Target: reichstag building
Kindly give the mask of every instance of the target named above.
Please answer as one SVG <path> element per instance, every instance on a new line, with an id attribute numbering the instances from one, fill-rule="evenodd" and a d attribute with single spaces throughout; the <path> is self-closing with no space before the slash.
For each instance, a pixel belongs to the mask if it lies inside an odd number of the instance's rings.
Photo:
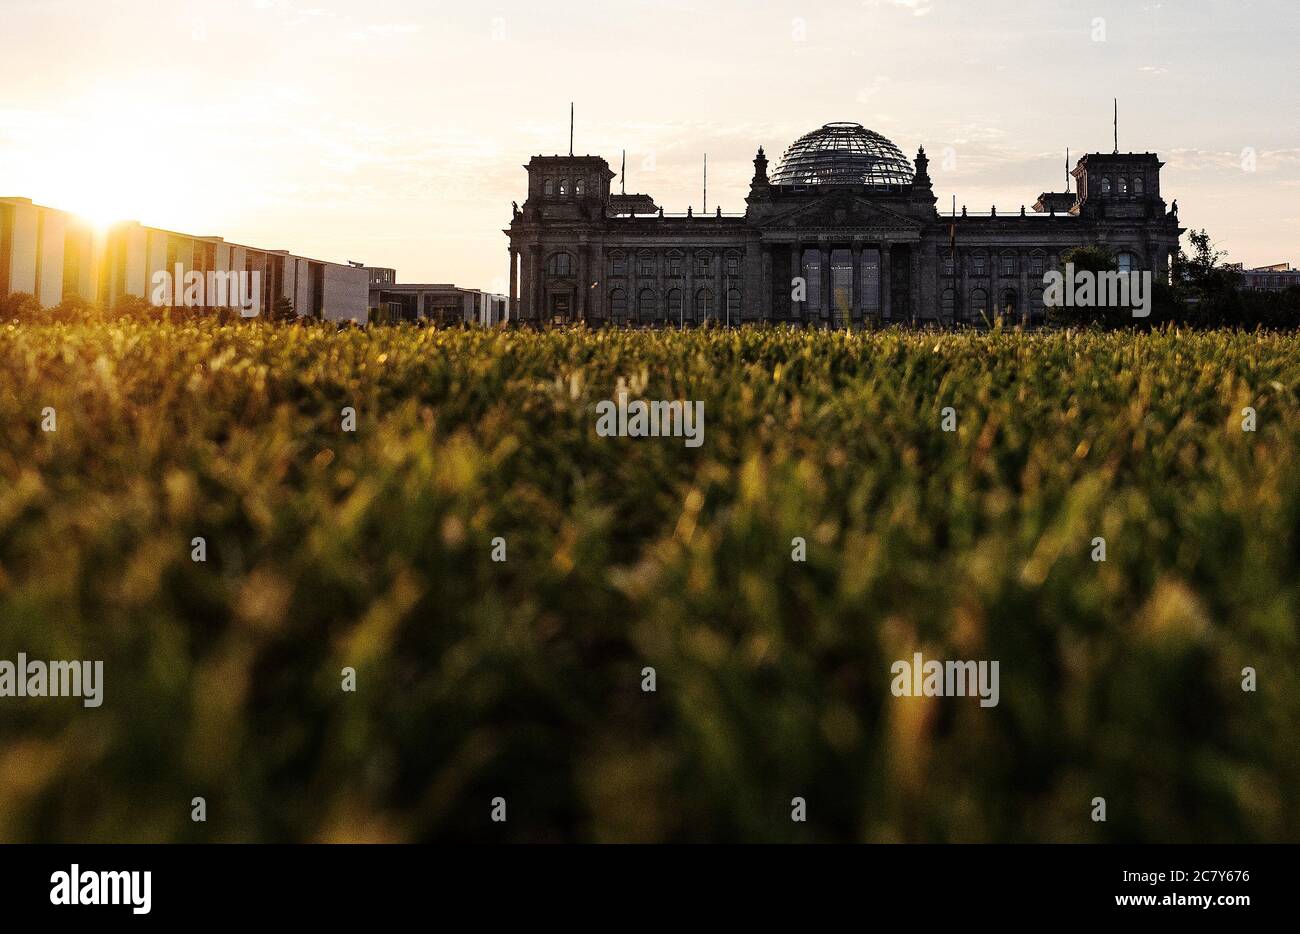
<path id="1" fill-rule="evenodd" d="M 1087 153 L 1072 169 L 1075 191 L 1040 193 L 1030 210 L 978 213 L 938 212 L 924 148 L 911 161 L 888 139 L 855 123 L 831 123 L 796 139 L 771 173 L 762 147 L 758 149 L 744 215 L 702 214 L 666 215 L 650 195 L 611 193 L 613 174 L 604 158 L 593 156 L 534 156 L 528 164 L 528 197 L 516 207 L 509 228 L 510 319 L 523 324 L 657 326 L 767 322 L 838 328 L 890 324 L 979 325 L 999 317 L 1029 325 L 1044 320 L 1043 277 L 1069 248 L 1099 243 L 1112 249 L 1122 270 L 1147 270 L 1165 278 L 1182 229 L 1160 194 L 1160 161 L 1155 153 Z M 792 286 L 802 276 L 802 293 Z"/>

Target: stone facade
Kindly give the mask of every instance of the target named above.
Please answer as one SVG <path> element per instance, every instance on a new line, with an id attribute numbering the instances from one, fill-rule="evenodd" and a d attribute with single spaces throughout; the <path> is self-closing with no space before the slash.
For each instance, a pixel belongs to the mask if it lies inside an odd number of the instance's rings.
<path id="1" fill-rule="evenodd" d="M 826 150 L 803 177 L 787 163 L 771 181 L 766 156 L 759 148 L 744 215 L 665 215 L 649 196 L 610 194 L 613 171 L 597 156 L 534 156 L 527 165 L 529 194 L 505 231 L 509 238 L 511 320 L 534 326 L 577 322 L 642 326 L 771 322 L 823 327 L 872 326 L 886 324 L 979 325 L 1000 315 L 1026 324 L 1043 320 L 1043 272 L 1057 268 L 1063 251 L 1097 243 L 1112 249 L 1124 269 L 1148 270 L 1165 279 L 1182 230 L 1161 196 L 1159 157 L 1150 153 L 1085 154 L 1072 170 L 1078 192 L 1040 194 L 1033 211 L 939 214 L 923 147 L 912 161 L 911 183 L 898 182 L 896 154 L 888 176 L 872 174 L 869 152 L 828 169 Z M 842 137 L 847 126 L 891 148 L 894 144 L 851 123 L 823 127 Z M 819 130 L 795 144 L 815 150 Z"/>

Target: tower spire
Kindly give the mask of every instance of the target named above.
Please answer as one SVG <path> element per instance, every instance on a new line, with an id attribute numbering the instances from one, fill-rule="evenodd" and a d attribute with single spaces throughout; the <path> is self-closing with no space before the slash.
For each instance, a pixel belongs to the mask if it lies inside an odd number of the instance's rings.
<path id="1" fill-rule="evenodd" d="M 1113 118 L 1114 138 L 1114 153 L 1119 154 L 1118 141 L 1118 115 L 1117 98 L 1114 98 L 1114 114 Z"/>
<path id="2" fill-rule="evenodd" d="M 569 155 L 571 158 L 574 154 L 573 146 L 574 142 L 574 103 L 571 101 L 570 126 L 570 138 Z"/>

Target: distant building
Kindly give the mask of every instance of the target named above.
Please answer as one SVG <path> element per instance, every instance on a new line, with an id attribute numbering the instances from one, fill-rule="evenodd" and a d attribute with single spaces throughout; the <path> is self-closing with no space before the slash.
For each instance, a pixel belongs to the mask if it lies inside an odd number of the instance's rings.
<path id="1" fill-rule="evenodd" d="M 592 325 L 673 326 L 705 323 L 780 322 L 809 327 L 853 327 L 884 323 L 979 324 L 997 317 L 1030 322 L 1044 320 L 1044 277 L 1072 247 L 1104 243 L 1115 255 L 1120 268 L 1165 278 L 1182 229 L 1161 193 L 1161 162 L 1154 153 L 1087 154 L 1071 170 L 1077 192 L 1042 192 L 1031 211 L 939 214 L 923 148 L 911 161 L 889 140 L 855 123 L 830 123 L 801 137 L 790 146 L 771 176 L 763 149 L 759 147 L 744 214 L 666 214 L 648 194 L 611 194 L 612 171 L 601 156 L 535 156 L 527 163 L 527 200 L 515 209 L 508 229 L 511 321 L 533 325 L 585 322 Z"/>
<path id="2" fill-rule="evenodd" d="M 1241 264 L 1228 264 L 1228 268 L 1236 269 L 1242 275 L 1242 287 L 1249 290 L 1264 291 L 1280 291 L 1293 287 L 1300 287 L 1300 269 L 1293 269 L 1289 263 L 1280 263 L 1248 269 L 1243 268 Z"/>
<path id="3" fill-rule="evenodd" d="M 369 305 L 374 320 L 390 323 L 424 321 L 440 325 L 470 324 L 481 326 L 491 326 L 503 323 L 508 319 L 508 297 L 448 284 L 426 283 L 421 284 L 397 283 L 395 269 L 385 267 L 364 267 L 369 280 Z"/>
<path id="4" fill-rule="evenodd" d="M 74 297 L 111 306 L 124 296 L 151 299 L 155 274 L 164 271 L 174 276 L 178 263 L 183 273 L 246 272 L 260 275 L 260 314 L 269 314 L 277 298 L 289 298 L 298 314 L 333 321 L 366 320 L 368 284 L 365 272 L 353 266 L 312 259 L 287 253 L 228 242 L 221 237 L 190 235 L 129 222 L 117 223 L 102 232 L 74 214 L 35 204 L 24 198 L 0 198 L 0 296 L 29 292 L 46 308 Z"/>

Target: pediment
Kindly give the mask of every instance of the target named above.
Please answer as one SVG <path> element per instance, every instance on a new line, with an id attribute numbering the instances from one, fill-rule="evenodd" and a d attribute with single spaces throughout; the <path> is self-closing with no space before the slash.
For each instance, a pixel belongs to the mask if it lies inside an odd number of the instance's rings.
<path id="1" fill-rule="evenodd" d="M 855 193 L 829 193 L 811 202 L 792 207 L 761 222 L 760 227 L 767 229 L 798 228 L 841 229 L 864 228 L 876 230 L 918 231 L 924 226 L 923 222 L 894 211 Z"/>

